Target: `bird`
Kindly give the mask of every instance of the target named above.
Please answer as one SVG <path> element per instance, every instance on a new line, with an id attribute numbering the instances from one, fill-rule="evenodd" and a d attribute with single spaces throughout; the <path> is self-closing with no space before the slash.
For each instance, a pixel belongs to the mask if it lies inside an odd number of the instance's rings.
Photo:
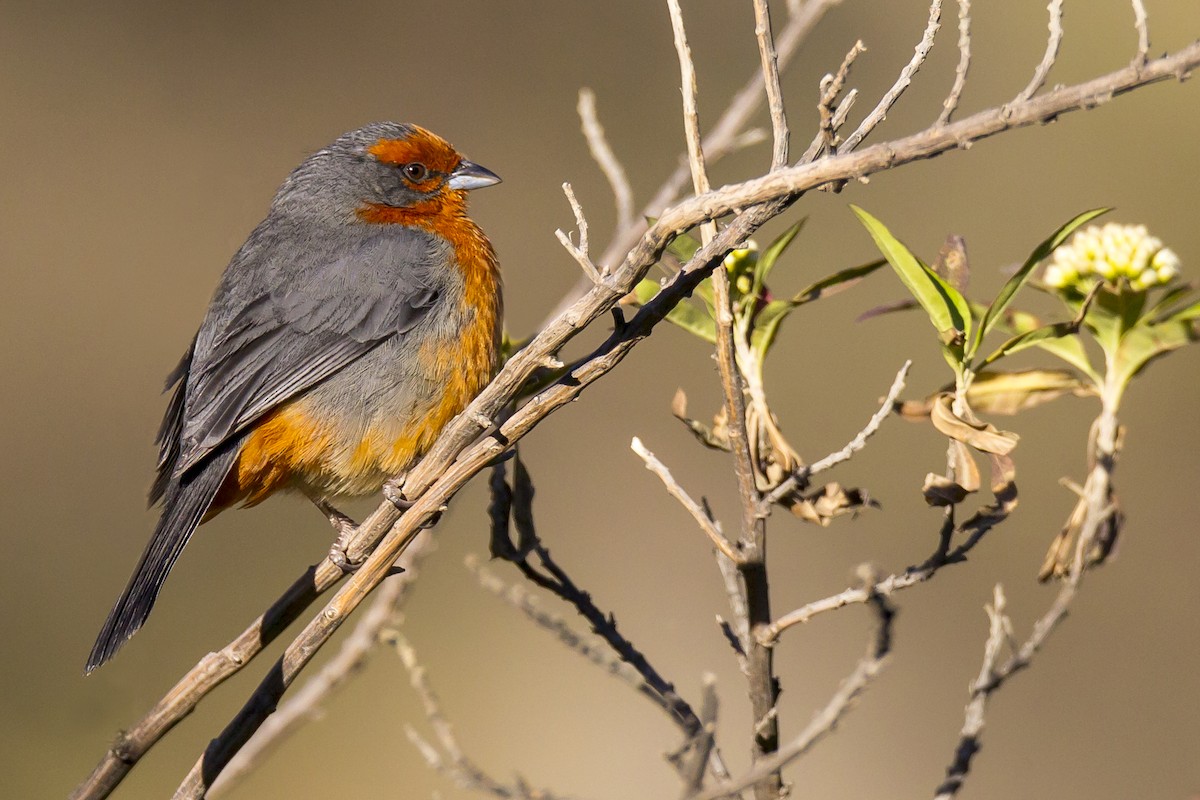
<path id="1" fill-rule="evenodd" d="M 380 122 L 349 131 L 306 159 L 281 183 L 267 214 L 227 265 L 193 341 L 165 384 L 170 397 L 157 437 L 158 463 L 148 501 L 161 507 L 158 521 L 127 585 L 105 621 L 87 661 L 85 675 L 110 659 L 146 621 L 166 578 L 198 526 L 234 505 L 254 506 L 280 490 L 298 491 L 332 514 L 334 498 L 375 494 L 424 454 L 443 427 L 481 391 L 497 368 L 503 307 L 499 265 L 489 238 L 467 214 L 467 192 L 501 182 L 495 173 L 463 157 L 445 139 L 412 123 Z"/>

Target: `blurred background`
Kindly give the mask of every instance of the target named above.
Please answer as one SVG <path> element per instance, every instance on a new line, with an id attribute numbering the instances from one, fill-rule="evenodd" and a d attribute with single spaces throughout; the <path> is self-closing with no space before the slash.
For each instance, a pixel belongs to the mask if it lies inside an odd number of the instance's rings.
<path id="1" fill-rule="evenodd" d="M 154 524 L 143 502 L 152 474 L 162 381 L 186 346 L 225 263 L 263 214 L 278 183 L 302 158 L 346 130 L 380 118 L 420 122 L 505 179 L 472 199 L 472 213 L 490 235 L 504 264 L 509 331 L 530 334 L 579 274 L 552 234 L 574 224 L 559 185 L 569 179 L 587 209 L 597 247 L 612 227 L 612 201 L 577 129 L 577 89 L 592 86 L 608 136 L 644 203 L 682 153 L 677 66 L 665 4 L 654 2 L 81 3 L 0 3 L 0 320 L 0 508 L 4 509 L 0 681 L 0 780 L 6 797 L 63 797 L 93 766 L 116 731 L 137 719 L 197 658 L 226 642 L 329 546 L 330 529 L 307 502 L 287 496 L 206 524 L 179 563 L 149 624 L 112 663 L 85 680 L 83 658 Z M 1200 791 L 1198 524 L 1200 347 L 1156 363 L 1126 397 L 1126 446 L 1117 479 L 1128 521 L 1118 557 L 1089 579 L 1070 616 L 1032 665 L 995 697 L 965 797 L 1187 798 Z M 683 386 L 698 417 L 719 402 L 714 363 L 698 340 L 664 325 L 615 372 L 536 430 L 521 447 L 536 484 L 539 531 L 558 559 L 693 703 L 704 671 L 716 673 L 722 705 L 719 743 L 736 770 L 746 766 L 749 719 L 742 680 L 712 617 L 726 608 L 704 537 L 627 447 L 636 434 L 732 528 L 738 513 L 728 459 L 701 448 L 668 413 L 672 392 Z M 988 297 L 1040 239 L 1082 209 L 1112 204 L 1114 221 L 1146 223 L 1200 275 L 1200 229 L 1196 217 L 1198 87 L 1171 83 L 1140 90 L 1103 107 L 871 178 L 870 184 L 805 197 L 759 241 L 805 215 L 810 222 L 774 275 L 780 293 L 876 255 L 846 204 L 862 204 L 928 260 L 950 232 L 966 237 L 976 296 Z M 485 482 L 478 479 L 459 495 L 437 531 L 438 545 L 407 608 L 407 631 L 468 753 L 494 775 L 585 797 L 644 798 L 678 794 L 678 782 L 662 757 L 680 738 L 659 710 L 562 647 L 476 586 L 462 559 L 487 550 Z M 997 423 L 1019 433 L 1020 509 L 962 564 L 894 598 L 900 610 L 893 661 L 832 739 L 787 772 L 799 797 L 929 796 L 950 760 L 988 627 L 983 605 L 1002 581 L 1021 638 L 1055 593 L 1033 577 L 1073 500 L 1057 478 L 1082 479 L 1093 400 L 1070 398 Z M 906 397 L 924 396 L 949 377 L 924 319 L 908 314 L 854 324 L 858 312 L 903 295 L 892 274 L 881 272 L 855 290 L 807 308 L 786 323 L 767 381 L 784 429 L 810 461 L 840 447 L 864 424 L 905 358 L 916 361 Z M 771 523 L 772 597 L 778 613 L 845 588 L 863 560 L 891 572 L 922 560 L 935 546 L 939 517 L 918 495 L 923 475 L 944 465 L 945 440 L 926 425 L 890 420 L 864 454 L 828 477 L 868 489 L 884 508 L 819 530 L 777 513 Z M 468 797 L 426 767 L 402 734 L 405 722 L 429 730 L 396 656 L 383 650 L 325 710 L 242 785 L 235 797 Z M 796 153 L 815 132 L 817 84 L 859 37 L 869 47 L 853 70 L 860 119 L 908 60 L 926 22 L 924 0 L 847 0 L 822 22 L 784 79 Z M 861 656 L 872 621 L 864 607 L 850 607 L 788 632 L 779 648 L 782 736 L 796 735 Z M 1044 0 L 974 4 L 974 62 L 960 117 L 1008 99 L 1025 85 L 1045 46 Z M 749 4 L 703 0 L 684 4 L 699 74 L 702 123 L 712 123 L 758 64 Z M 126 780 L 117 797 L 166 797 L 280 651 L 279 642 L 168 736 Z M 1049 83 L 1071 83 L 1126 66 L 1135 51 L 1132 11 L 1125 0 L 1068 3 L 1065 44 Z M 912 133 L 936 117 L 957 61 L 954 3 L 948 3 L 937 48 L 910 91 L 870 141 Z M 1196 0 L 1148 0 L 1153 54 L 1185 45 L 1200 33 Z M 770 161 L 763 144 L 715 167 L 714 185 L 760 174 Z"/>

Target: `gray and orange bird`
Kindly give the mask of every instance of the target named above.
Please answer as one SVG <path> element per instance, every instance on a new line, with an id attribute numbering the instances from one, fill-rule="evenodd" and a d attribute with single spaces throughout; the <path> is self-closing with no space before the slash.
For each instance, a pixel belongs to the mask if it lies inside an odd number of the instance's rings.
<path id="1" fill-rule="evenodd" d="M 502 309 L 500 276 L 493 248 L 480 228 L 466 214 L 467 191 L 500 182 L 494 173 L 462 157 L 447 141 L 413 124 L 377 123 L 349 132 L 303 162 L 281 185 L 267 214 L 227 266 L 195 339 L 166 385 L 174 390 L 158 435 L 159 459 L 149 501 L 161 504 L 161 516 L 127 586 L 107 618 L 87 661 L 87 673 L 106 661 L 143 625 L 167 576 L 194 531 L 204 521 L 235 504 L 254 505 L 280 489 L 298 490 L 324 507 L 330 498 L 377 493 L 389 478 L 403 474 L 490 379 L 496 369 Z"/>

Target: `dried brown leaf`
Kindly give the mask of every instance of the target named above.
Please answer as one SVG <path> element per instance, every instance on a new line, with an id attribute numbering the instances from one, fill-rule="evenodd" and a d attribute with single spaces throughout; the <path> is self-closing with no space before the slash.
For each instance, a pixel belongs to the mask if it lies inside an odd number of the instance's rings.
<path id="1" fill-rule="evenodd" d="M 1000 430 L 990 423 L 970 422 L 955 414 L 952 408 L 953 396 L 948 393 L 943 393 L 937 397 L 931 409 L 930 417 L 936 429 L 951 438 L 966 443 L 983 452 L 1007 455 L 1016 447 L 1019 439 L 1017 434 Z"/>
<path id="2" fill-rule="evenodd" d="M 928 473 L 922 488 L 922 493 L 927 503 L 934 506 L 945 506 L 954 505 L 962 501 L 970 492 L 952 479 L 933 473 Z"/>

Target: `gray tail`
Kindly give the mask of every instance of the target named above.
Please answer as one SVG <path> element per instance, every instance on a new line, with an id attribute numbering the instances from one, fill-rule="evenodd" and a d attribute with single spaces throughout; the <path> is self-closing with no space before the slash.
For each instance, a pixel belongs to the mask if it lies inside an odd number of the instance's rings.
<path id="1" fill-rule="evenodd" d="M 85 674 L 109 660 L 143 624 L 149 615 L 165 579 L 185 546 L 200 523 L 234 462 L 239 449 L 237 442 L 230 442 L 184 475 L 171 479 L 162 489 L 162 513 L 152 537 L 141 557 L 127 586 L 110 613 L 101 630 L 88 659 Z"/>

